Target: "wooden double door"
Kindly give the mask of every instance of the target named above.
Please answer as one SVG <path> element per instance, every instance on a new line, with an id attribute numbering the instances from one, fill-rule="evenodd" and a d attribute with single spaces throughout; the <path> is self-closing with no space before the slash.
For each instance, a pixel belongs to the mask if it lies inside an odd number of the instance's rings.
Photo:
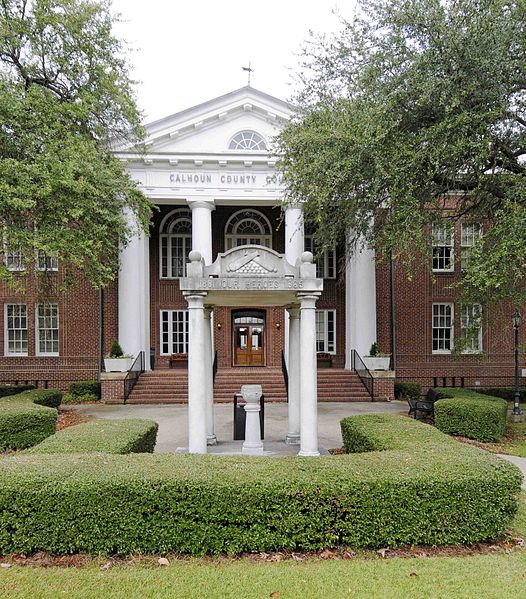
<path id="1" fill-rule="evenodd" d="M 244 310 L 233 313 L 233 360 L 234 366 L 265 366 L 265 313 L 262 311 Z"/>

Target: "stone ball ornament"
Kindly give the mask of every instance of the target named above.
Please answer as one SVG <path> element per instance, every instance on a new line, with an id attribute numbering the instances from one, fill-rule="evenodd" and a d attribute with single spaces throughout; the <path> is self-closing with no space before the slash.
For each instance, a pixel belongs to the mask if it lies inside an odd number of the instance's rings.
<path id="1" fill-rule="evenodd" d="M 312 263 L 314 259 L 313 253 L 309 251 L 304 251 L 301 256 L 301 261 L 304 263 Z"/>
<path id="2" fill-rule="evenodd" d="M 202 253 L 196 250 L 191 250 L 188 255 L 190 262 L 200 262 L 202 258 Z"/>

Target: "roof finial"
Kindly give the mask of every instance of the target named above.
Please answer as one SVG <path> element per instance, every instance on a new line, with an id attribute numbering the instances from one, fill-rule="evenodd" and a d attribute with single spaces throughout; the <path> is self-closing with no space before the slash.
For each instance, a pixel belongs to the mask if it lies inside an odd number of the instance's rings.
<path id="1" fill-rule="evenodd" d="M 255 70 L 251 68 L 251 62 L 249 61 L 248 67 L 243 66 L 242 69 L 244 71 L 248 72 L 248 82 L 247 84 L 250 88 L 251 82 L 251 73 Z"/>

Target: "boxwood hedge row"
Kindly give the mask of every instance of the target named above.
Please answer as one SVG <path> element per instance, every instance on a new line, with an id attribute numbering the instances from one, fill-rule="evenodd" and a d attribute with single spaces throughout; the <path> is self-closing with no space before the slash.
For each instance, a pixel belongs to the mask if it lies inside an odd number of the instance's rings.
<path id="1" fill-rule="evenodd" d="M 107 454 L 19 455 L 0 460 L 0 554 L 31 553 L 41 550 L 57 554 L 87 552 L 92 554 L 161 553 L 173 551 L 195 555 L 283 550 L 314 550 L 341 545 L 378 548 L 420 544 L 435 545 L 479 542 L 499 536 L 506 530 L 515 514 L 522 476 L 518 468 L 486 452 L 458 443 L 430 427 L 410 420 L 393 417 L 384 420 L 370 419 L 373 438 L 386 431 L 394 448 L 403 430 L 413 435 L 412 440 L 400 444 L 398 449 L 315 459 L 293 457 L 265 458 L 160 454 L 111 455 Z"/>
<path id="2" fill-rule="evenodd" d="M 0 384 L 0 398 L 15 395 L 20 393 L 24 391 L 35 389 L 34 385 L 12 385 Z"/>
<path id="3" fill-rule="evenodd" d="M 442 399 L 436 402 L 434 408 L 435 425 L 441 431 L 448 434 L 466 437 L 484 442 L 498 442 L 505 433 L 507 417 L 507 402 L 503 399 L 486 396 L 464 389 L 447 389 L 447 394 L 453 396 L 449 399 Z"/>
<path id="4" fill-rule="evenodd" d="M 155 421 L 134 419 L 112 420 L 101 419 L 92 421 L 63 429 L 27 451 L 28 453 L 39 454 L 76 453 L 99 452 L 117 454 L 140 453 L 152 453 L 155 447 L 158 425 Z"/>
<path id="5" fill-rule="evenodd" d="M 22 449 L 33 446 L 53 434 L 55 430 L 58 413 L 56 409 L 45 405 L 47 403 L 52 405 L 56 403 L 55 395 L 41 393 L 49 390 L 33 390 L 0 399 L 0 451 Z"/>

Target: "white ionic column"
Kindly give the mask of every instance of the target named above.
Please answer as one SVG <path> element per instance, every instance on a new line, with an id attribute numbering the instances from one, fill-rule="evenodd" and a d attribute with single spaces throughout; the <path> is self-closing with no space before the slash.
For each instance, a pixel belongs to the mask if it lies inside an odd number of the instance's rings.
<path id="1" fill-rule="evenodd" d="M 299 456 L 319 456 L 318 445 L 317 410 L 317 371 L 316 348 L 316 323 L 315 312 L 316 302 L 319 294 L 307 294 L 297 294 L 300 301 L 300 449 Z"/>
<path id="2" fill-rule="evenodd" d="M 207 438 L 207 445 L 217 445 L 217 440 L 214 428 L 214 416 L 213 393 L 213 369 L 212 346 L 212 320 L 211 322 L 212 309 L 204 308 L 205 330 L 205 358 L 207 362 L 206 367 L 207 374 L 205 383 L 207 388 L 206 391 L 206 416 Z"/>
<path id="3" fill-rule="evenodd" d="M 291 306 L 287 308 L 287 313 L 289 317 L 289 349 L 288 372 L 288 425 L 286 439 L 286 443 L 292 445 L 297 445 L 300 441 L 300 311 L 298 306 Z"/>
<path id="4" fill-rule="evenodd" d="M 211 213 L 215 208 L 214 202 L 205 200 L 194 200 L 188 199 L 188 204 L 192 213 L 192 250 L 198 250 L 204 259 L 206 265 L 212 264 L 212 232 Z"/>
<path id="5" fill-rule="evenodd" d="M 305 250 L 304 245 L 304 227 L 303 212 L 300 204 L 286 204 L 284 209 L 285 213 L 285 257 L 288 262 L 295 266 L 297 261 Z M 289 367 L 290 345 L 290 331 L 289 316 L 286 311 L 285 316 L 285 357 L 287 365 Z"/>
<path id="6" fill-rule="evenodd" d="M 346 368 L 350 368 L 351 349 L 356 349 L 361 356 L 368 355 L 372 343 L 377 340 L 376 319 L 376 279 L 375 256 L 374 250 L 366 248 L 357 247 L 346 266 Z"/>
<path id="7" fill-rule="evenodd" d="M 136 357 L 141 350 L 145 353 L 145 369 L 150 370 L 150 321 L 149 306 L 150 302 L 149 257 L 149 237 L 143 232 L 139 230 L 133 214 L 130 210 L 125 210 L 125 218 L 134 232 L 126 246 L 121 247 L 120 254 L 120 265 L 118 281 L 118 329 L 119 341 L 125 353 Z"/>
<path id="8" fill-rule="evenodd" d="M 190 292 L 184 294 L 188 303 L 189 317 L 188 379 L 188 449 L 190 453 L 207 453 L 207 400 L 208 386 L 206 382 L 211 374 L 207 368 L 211 361 L 207 357 L 206 347 L 207 349 L 204 309 L 204 299 L 207 293 Z"/>

